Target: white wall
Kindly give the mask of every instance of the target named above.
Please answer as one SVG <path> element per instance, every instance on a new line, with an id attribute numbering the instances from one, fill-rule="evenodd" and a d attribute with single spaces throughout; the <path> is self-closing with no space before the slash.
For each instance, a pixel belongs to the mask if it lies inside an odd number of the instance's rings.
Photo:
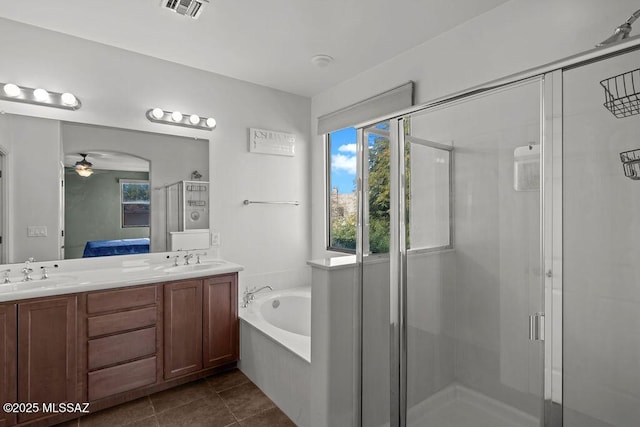
<path id="1" fill-rule="evenodd" d="M 589 49 L 607 37 L 640 6 L 635 0 L 512 0 L 490 11 L 361 74 L 313 97 L 311 106 L 312 164 L 312 254 L 314 258 L 326 256 L 324 228 L 324 158 L 321 137 L 316 136 L 317 117 L 344 107 L 410 80 L 416 82 L 415 100 L 417 104 L 495 79 L 563 58 Z"/>
<path id="2" fill-rule="evenodd" d="M 640 417 L 640 248 L 638 241 L 640 230 L 640 181 L 625 178 L 619 153 L 640 148 L 640 115 L 617 119 L 601 105 L 604 97 L 598 81 L 639 68 L 640 53 L 636 52 L 564 72 L 563 181 L 563 273 L 562 277 L 563 343 L 563 402 L 565 406 L 564 425 L 568 427 L 636 426 Z"/>
<path id="3" fill-rule="evenodd" d="M 41 120 L 28 117 L 0 115 L 0 145 L 7 161 L 3 177 L 7 185 L 17 189 L 12 192 L 7 192 L 7 208 L 3 211 L 10 221 L 6 223 L 3 239 L 6 244 L 6 259 L 22 262 L 31 257 L 40 260 L 58 259 L 60 251 L 60 224 L 58 218 L 60 207 L 61 172 L 60 155 L 61 151 L 60 122 L 53 120 Z M 29 237 L 27 232 L 29 226 L 47 227 L 47 236 Z"/>
<path id="4" fill-rule="evenodd" d="M 306 98 L 118 49 L 3 19 L 0 23 L 0 56 L 4 59 L 0 73 L 0 82 L 9 81 L 31 87 L 41 86 L 54 91 L 72 91 L 82 102 L 82 109 L 71 111 L 0 101 L 0 111 L 70 121 L 210 139 L 209 167 L 212 184 L 212 205 L 211 224 L 221 235 L 221 256 L 246 267 L 243 283 L 262 282 L 262 274 L 273 273 L 279 278 L 293 277 L 296 281 L 307 280 L 308 272 L 304 263 L 309 257 L 309 199 L 308 147 L 310 101 Z M 290 132 L 296 135 L 296 156 L 292 158 L 252 154 L 248 153 L 248 127 L 255 127 Z M 219 124 L 212 132 L 155 124 L 145 118 L 146 109 L 155 107 L 215 117 Z M 242 199 L 300 200 L 301 206 L 242 206 Z"/>

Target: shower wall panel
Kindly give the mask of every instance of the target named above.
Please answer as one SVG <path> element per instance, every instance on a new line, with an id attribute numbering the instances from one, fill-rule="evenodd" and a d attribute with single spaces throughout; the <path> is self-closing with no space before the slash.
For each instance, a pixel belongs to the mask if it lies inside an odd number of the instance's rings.
<path id="1" fill-rule="evenodd" d="M 599 81 L 639 68 L 640 53 L 636 52 L 566 71 L 563 77 L 564 160 L 563 164 L 564 290 L 564 347 L 564 427 L 636 427 L 640 419 L 640 222 L 640 181 L 625 177 L 620 157 L 621 152 L 640 149 L 640 114 L 618 119 L 603 107 L 604 93 Z M 640 91 L 640 82 L 628 80 L 627 86 L 619 85 L 619 90 Z"/>
<path id="2" fill-rule="evenodd" d="M 407 261 L 407 281 L 415 285 L 408 287 L 407 301 L 408 309 L 407 327 L 408 361 L 407 367 L 409 374 L 407 384 L 408 407 L 413 407 L 455 382 L 455 255 L 451 250 L 437 253 L 410 254 Z"/>

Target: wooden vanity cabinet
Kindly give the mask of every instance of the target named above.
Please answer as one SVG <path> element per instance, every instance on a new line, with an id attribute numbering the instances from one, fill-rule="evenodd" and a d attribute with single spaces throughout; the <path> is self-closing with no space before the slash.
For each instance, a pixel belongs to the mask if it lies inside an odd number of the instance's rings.
<path id="1" fill-rule="evenodd" d="M 157 285 L 94 292 L 86 295 L 86 343 L 87 397 L 88 401 L 94 401 L 157 383 L 157 368 L 160 345 L 160 326 L 158 325 L 159 293 Z"/>
<path id="2" fill-rule="evenodd" d="M 78 401 L 77 390 L 77 296 L 50 297 L 17 304 L 17 387 L 18 401 L 26 403 L 57 403 Z M 19 413 L 17 419 L 18 424 L 47 415 L 40 412 L 34 413 Z"/>
<path id="3" fill-rule="evenodd" d="M 170 379 L 201 370 L 203 366 L 202 361 L 202 280 L 187 280 L 169 283 L 164 285 L 164 379 Z"/>
<path id="4" fill-rule="evenodd" d="M 228 274 L 202 279 L 188 280 L 164 284 L 164 379 L 171 379 L 204 369 L 219 367 L 236 361 L 239 356 L 237 304 L 237 274 Z"/>
<path id="5" fill-rule="evenodd" d="M 56 296 L 0 304 L 0 402 L 67 403 L 91 402 L 90 411 L 103 409 L 218 372 L 234 366 L 239 356 L 239 326 L 237 312 L 237 272 L 209 277 Z M 51 425 L 82 414 L 22 413 L 17 415 L 0 412 L 0 427 L 31 425 Z"/>
<path id="6" fill-rule="evenodd" d="M 227 363 L 237 361 L 239 357 L 239 333 L 237 287 L 237 275 L 223 275 L 204 279 L 203 284 L 203 363 L 205 368 L 217 367 Z"/>
<path id="7" fill-rule="evenodd" d="M 0 304 L 0 403 L 11 402 L 16 402 L 16 369 L 17 365 L 16 360 L 16 304 Z M 16 418 L 14 414 L 8 413 L 0 410 L 0 427 L 7 427 L 15 424 Z"/>

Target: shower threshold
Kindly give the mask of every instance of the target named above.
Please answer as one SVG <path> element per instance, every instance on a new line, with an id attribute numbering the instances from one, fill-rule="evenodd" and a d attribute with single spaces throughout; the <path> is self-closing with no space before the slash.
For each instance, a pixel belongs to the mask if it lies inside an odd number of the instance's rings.
<path id="1" fill-rule="evenodd" d="M 453 384 L 409 409 L 408 420 L 408 427 L 426 427 L 430 426 L 447 427 L 539 427 L 539 420 L 535 417 L 482 394 L 457 384 Z"/>

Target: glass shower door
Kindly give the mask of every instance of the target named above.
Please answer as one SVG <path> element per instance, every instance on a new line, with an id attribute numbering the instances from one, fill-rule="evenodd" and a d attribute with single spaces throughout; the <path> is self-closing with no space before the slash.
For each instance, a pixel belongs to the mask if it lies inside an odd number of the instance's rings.
<path id="1" fill-rule="evenodd" d="M 413 114 L 398 121 L 398 159 L 404 166 L 398 197 L 400 227 L 399 236 L 398 267 L 401 271 L 399 300 L 404 304 L 399 311 L 404 327 L 400 339 L 399 374 L 406 387 L 399 397 L 400 414 L 406 408 L 406 425 L 432 427 L 532 427 L 541 425 L 543 394 L 543 344 L 529 338 L 529 315 L 543 311 L 543 285 L 541 239 L 540 145 L 541 141 L 541 78 Z M 395 252 L 392 245 L 392 272 Z"/>

